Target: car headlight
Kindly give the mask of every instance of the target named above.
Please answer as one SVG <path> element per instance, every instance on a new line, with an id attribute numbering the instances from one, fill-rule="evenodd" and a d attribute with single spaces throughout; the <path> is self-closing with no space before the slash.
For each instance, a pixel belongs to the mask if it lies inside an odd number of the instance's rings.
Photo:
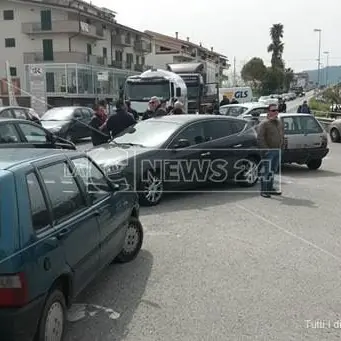
<path id="1" fill-rule="evenodd" d="M 118 174 L 122 172 L 126 167 L 126 165 L 122 164 L 112 164 L 110 165 L 104 165 L 103 168 L 107 176 Z"/>

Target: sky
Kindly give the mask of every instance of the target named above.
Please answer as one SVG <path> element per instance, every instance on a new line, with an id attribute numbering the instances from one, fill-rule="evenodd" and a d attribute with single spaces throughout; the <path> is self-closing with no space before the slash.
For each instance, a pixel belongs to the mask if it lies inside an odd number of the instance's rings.
<path id="1" fill-rule="evenodd" d="M 319 49 L 318 33 L 314 32 L 314 29 L 321 29 L 321 63 L 327 66 L 327 55 L 322 52 L 329 51 L 329 65 L 341 65 L 341 45 L 339 36 L 341 31 L 341 22 L 340 18 L 341 0 L 310 1 L 306 0 L 247 0 L 241 1 L 217 0 L 213 1 L 199 0 L 174 0 L 170 1 L 160 0 L 125 1 L 99 0 L 92 0 L 93 4 L 101 7 L 105 7 L 117 12 L 117 22 L 142 31 L 147 29 L 175 37 L 175 32 L 179 32 L 179 38 L 186 40 L 188 36 L 192 42 L 197 43 L 201 42 L 207 48 L 213 47 L 215 51 L 228 56 L 231 63 L 236 59 L 236 69 L 240 70 L 245 63 L 253 57 L 261 57 L 268 66 L 272 55 L 266 52 L 270 41 L 269 30 L 273 24 L 281 22 L 284 26 L 284 59 L 287 67 L 292 67 L 296 73 L 303 70 L 317 69 L 317 61 Z"/>

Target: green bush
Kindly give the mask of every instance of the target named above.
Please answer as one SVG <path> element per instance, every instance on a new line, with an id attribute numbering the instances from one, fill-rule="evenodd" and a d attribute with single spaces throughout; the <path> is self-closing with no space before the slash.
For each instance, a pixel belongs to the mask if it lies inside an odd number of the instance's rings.
<path id="1" fill-rule="evenodd" d="M 309 102 L 309 107 L 310 105 L 311 110 L 315 111 L 328 112 L 330 111 L 330 104 L 323 103 L 319 101 L 318 102 L 315 98 L 311 98 Z"/>

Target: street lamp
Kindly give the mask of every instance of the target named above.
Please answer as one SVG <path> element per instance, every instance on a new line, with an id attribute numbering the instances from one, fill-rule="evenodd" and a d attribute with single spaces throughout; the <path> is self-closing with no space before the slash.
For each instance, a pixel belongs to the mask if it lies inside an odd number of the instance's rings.
<path id="1" fill-rule="evenodd" d="M 321 34 L 322 30 L 320 29 L 314 29 L 314 32 L 317 32 L 319 37 L 318 55 L 318 80 L 317 84 L 318 82 L 318 88 L 320 85 L 320 70 L 321 54 Z"/>
<path id="2" fill-rule="evenodd" d="M 328 76 L 329 70 L 329 57 L 330 53 L 329 51 L 325 51 L 324 53 L 327 57 L 326 68 L 326 86 L 328 86 L 329 76 L 328 78 L 329 74 Z"/>

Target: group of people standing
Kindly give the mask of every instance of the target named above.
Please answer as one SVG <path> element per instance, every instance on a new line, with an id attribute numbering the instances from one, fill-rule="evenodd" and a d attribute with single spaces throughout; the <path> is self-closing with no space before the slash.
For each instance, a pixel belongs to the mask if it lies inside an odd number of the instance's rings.
<path id="1" fill-rule="evenodd" d="M 139 121 L 140 117 L 136 110 L 132 109 L 130 100 L 124 101 L 121 99 L 116 102 L 116 113 L 112 115 L 108 115 L 107 103 L 103 100 L 96 104 L 95 103 L 94 110 L 95 114 L 90 123 L 92 144 L 96 146 L 106 143 L 111 139 L 114 138 L 126 129 Z M 141 118 L 144 120 L 154 117 L 169 115 L 185 114 L 182 103 L 178 101 L 171 107 L 166 107 L 167 101 L 162 101 L 157 97 L 152 97 L 148 104 L 148 108 Z"/>

